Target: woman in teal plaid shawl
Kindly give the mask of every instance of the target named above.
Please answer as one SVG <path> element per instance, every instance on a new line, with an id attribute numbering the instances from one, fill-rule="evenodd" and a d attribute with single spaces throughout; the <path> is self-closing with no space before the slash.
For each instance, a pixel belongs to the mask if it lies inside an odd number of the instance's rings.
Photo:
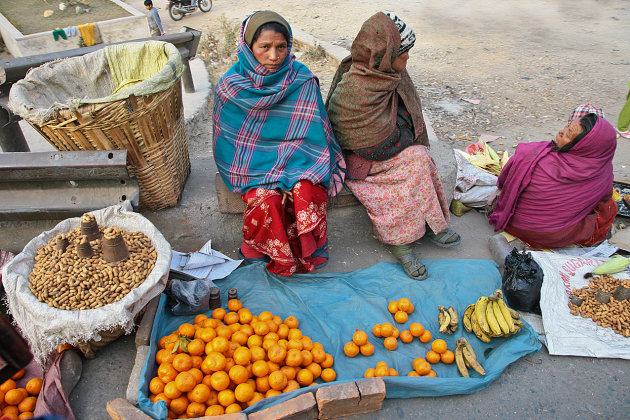
<path id="1" fill-rule="evenodd" d="M 298 272 L 309 272 L 327 260 L 326 217 L 327 195 L 334 196 L 342 186 L 344 161 L 326 113 L 316 77 L 290 53 L 292 42 L 291 29 L 287 22 L 274 11 L 255 12 L 243 22 L 238 50 L 238 61 L 222 76 L 215 89 L 213 144 L 214 157 L 220 174 L 227 186 L 234 192 L 242 194 L 247 206 L 244 217 L 244 238 L 241 252 L 247 261 L 258 260 L 269 261 L 267 268 L 276 274 L 289 275 Z M 264 48 L 271 49 L 276 47 L 274 35 L 284 50 L 276 64 L 270 64 L 260 55 Z"/>

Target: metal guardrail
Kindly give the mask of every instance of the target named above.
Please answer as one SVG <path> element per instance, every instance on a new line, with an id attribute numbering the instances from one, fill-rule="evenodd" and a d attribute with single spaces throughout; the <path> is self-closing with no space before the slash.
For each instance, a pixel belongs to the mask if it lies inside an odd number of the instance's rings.
<path id="1" fill-rule="evenodd" d="M 157 40 L 171 43 L 177 47 L 185 64 L 185 70 L 182 76 L 182 83 L 186 92 L 191 93 L 195 91 L 193 80 L 188 63 L 189 59 L 196 55 L 201 35 L 200 31 L 184 26 L 184 32 L 169 34 L 160 37 L 144 38 L 109 44 L 102 44 L 86 47 L 56 52 L 16 58 L 0 61 L 0 146 L 3 152 L 29 152 L 30 150 L 18 123 L 21 118 L 10 112 L 7 106 L 9 92 L 12 84 L 23 78 L 30 69 L 54 60 L 84 55 L 110 45 L 151 40 Z"/>

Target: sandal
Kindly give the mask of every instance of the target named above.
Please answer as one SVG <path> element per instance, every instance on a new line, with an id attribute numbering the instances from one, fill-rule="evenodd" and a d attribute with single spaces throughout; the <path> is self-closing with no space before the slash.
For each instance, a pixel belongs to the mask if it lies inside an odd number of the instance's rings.
<path id="1" fill-rule="evenodd" d="M 451 247 L 458 245 L 461 241 L 461 236 L 456 232 L 450 228 L 446 228 L 446 229 L 436 234 L 432 230 L 428 229 L 425 236 L 432 242 L 436 245 L 444 248 Z"/>
<path id="2" fill-rule="evenodd" d="M 422 263 L 419 257 L 414 254 L 412 248 L 408 245 L 398 245 L 396 246 L 390 246 L 390 250 L 394 256 L 398 259 L 406 273 L 409 277 L 415 280 L 424 280 L 429 276 L 425 266 Z"/>
<path id="3" fill-rule="evenodd" d="M 246 258 L 243 254 L 240 248 L 239 249 L 237 253 L 238 257 L 238 258 L 243 260 L 246 265 L 255 264 L 253 263 L 261 262 L 267 264 L 271 259 L 270 257 L 266 255 L 262 257 L 258 257 Z"/>

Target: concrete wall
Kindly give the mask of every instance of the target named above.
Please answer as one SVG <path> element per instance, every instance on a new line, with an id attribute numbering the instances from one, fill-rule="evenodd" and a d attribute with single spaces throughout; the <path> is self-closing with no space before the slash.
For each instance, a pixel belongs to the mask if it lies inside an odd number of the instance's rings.
<path id="1" fill-rule="evenodd" d="M 23 35 L 0 13 L 0 33 L 9 52 L 15 57 L 19 57 L 61 51 L 79 47 L 79 36 L 70 37 L 66 40 L 61 39 L 55 41 L 50 31 L 27 35 Z M 121 42 L 150 36 L 146 15 L 117 0 L 110 0 L 114 3 L 122 7 L 129 12 L 131 16 L 94 23 L 98 28 L 103 43 Z"/>

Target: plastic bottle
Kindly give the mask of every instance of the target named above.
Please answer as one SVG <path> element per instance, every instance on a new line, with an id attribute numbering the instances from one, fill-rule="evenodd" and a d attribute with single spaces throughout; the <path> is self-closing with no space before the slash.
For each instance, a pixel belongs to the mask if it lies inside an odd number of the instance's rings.
<path id="1" fill-rule="evenodd" d="M 499 266 L 499 270 L 502 271 L 504 267 L 505 259 L 514 247 L 509 244 L 507 240 L 504 236 L 500 234 L 496 234 L 489 239 L 489 248 L 493 259 L 497 264 Z"/>
<path id="2" fill-rule="evenodd" d="M 213 310 L 217 308 L 221 307 L 220 289 L 217 287 L 212 287 L 210 290 L 210 309 Z"/>

